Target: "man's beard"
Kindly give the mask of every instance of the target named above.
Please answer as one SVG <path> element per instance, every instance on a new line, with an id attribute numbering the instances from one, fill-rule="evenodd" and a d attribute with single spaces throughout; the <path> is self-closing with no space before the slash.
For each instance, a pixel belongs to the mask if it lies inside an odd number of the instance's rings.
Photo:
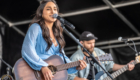
<path id="1" fill-rule="evenodd" d="M 94 49 L 90 50 L 92 49 L 86 49 L 91 53 L 93 53 Z"/>
<path id="2" fill-rule="evenodd" d="M 92 48 L 88 49 L 85 45 L 82 46 L 86 48 L 88 52 L 93 53 L 94 49 L 95 48 L 90 49 Z"/>

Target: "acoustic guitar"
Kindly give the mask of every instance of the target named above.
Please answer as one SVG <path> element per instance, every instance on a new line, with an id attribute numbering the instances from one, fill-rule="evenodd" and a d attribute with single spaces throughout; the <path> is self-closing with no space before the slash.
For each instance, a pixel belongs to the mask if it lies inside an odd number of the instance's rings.
<path id="1" fill-rule="evenodd" d="M 48 59 L 44 60 L 45 62 L 49 64 L 48 68 L 52 71 L 52 73 L 54 76 L 53 80 L 67 80 L 68 76 L 67 69 L 81 65 L 80 64 L 80 62 L 78 61 L 64 64 L 63 60 L 61 59 L 62 58 L 56 55 L 52 55 L 54 56 L 50 56 Z M 42 73 L 40 72 L 42 71 L 37 71 L 32 69 L 24 60 L 25 59 L 21 58 L 18 60 L 17 61 L 14 66 L 13 72 L 15 77 L 15 80 L 45 80 Z M 100 57 L 96 58 L 97 60 L 104 61 L 113 61 L 113 59 L 111 55 L 112 54 L 105 54 L 107 55 L 98 56 Z M 99 73 L 97 73 L 100 75 L 103 75 Z"/>

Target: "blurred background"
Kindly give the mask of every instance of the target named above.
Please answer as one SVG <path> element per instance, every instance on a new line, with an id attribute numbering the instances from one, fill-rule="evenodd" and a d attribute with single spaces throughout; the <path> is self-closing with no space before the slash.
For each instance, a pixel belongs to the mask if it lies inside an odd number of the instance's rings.
<path id="1" fill-rule="evenodd" d="M 122 37 L 126 39 L 130 39 L 134 41 L 136 45 L 138 52 L 140 51 L 140 8 L 140 0 L 56 0 L 57 3 L 60 9 L 60 16 L 62 17 L 71 23 L 75 26 L 74 30 L 67 27 L 66 28 L 77 38 L 79 38 L 79 35 L 84 31 L 89 31 L 93 33 L 94 35 L 98 37 L 98 39 L 96 42 L 96 47 L 100 48 L 101 49 L 107 53 L 111 53 L 113 57 L 115 63 L 122 64 L 126 64 L 130 61 L 135 59 L 135 52 L 131 49 L 123 42 L 118 41 L 118 37 Z M 40 0 L 0 0 L 0 58 L 7 62 L 9 64 L 13 67 L 16 61 L 20 58 L 21 58 L 21 49 L 24 38 L 29 26 L 29 24 L 34 16 L 36 10 L 39 5 Z M 131 71 L 127 71 L 122 74 L 118 77 L 117 76 L 116 80 L 140 80 L 140 68 L 139 70 L 140 65 L 138 64 L 137 64 L 134 70 L 130 72 Z M 64 36 L 66 41 L 65 52 L 68 57 L 69 57 L 75 52 L 77 48 L 77 44 L 64 32 Z M 2 62 L 0 60 L 0 77 L 5 74 L 6 74 L 6 70 L 7 66 Z M 133 43 L 132 45 L 130 41 L 130 44 L 133 48 Z"/>

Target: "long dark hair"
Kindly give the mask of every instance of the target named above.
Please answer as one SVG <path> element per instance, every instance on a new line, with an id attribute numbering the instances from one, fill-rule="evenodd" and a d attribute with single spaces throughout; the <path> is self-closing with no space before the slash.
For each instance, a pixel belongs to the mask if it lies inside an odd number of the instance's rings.
<path id="1" fill-rule="evenodd" d="M 55 1 L 53 0 L 45 0 L 41 1 L 40 5 L 37 10 L 35 16 L 32 21 L 31 24 L 36 23 L 37 23 L 41 26 L 43 38 L 44 38 L 48 45 L 46 49 L 46 51 L 48 51 L 52 45 L 52 42 L 50 38 L 50 33 L 49 28 L 45 26 L 45 22 L 43 18 L 42 17 L 43 10 L 45 6 L 48 2 L 53 2 L 57 7 L 57 11 L 59 12 L 58 6 L 57 5 Z M 62 49 L 63 49 L 65 45 L 65 41 L 63 35 L 63 27 L 62 29 L 61 24 L 59 20 L 56 20 L 54 23 L 52 28 L 54 35 L 58 42 L 60 46 L 60 50 L 59 48 L 60 53 L 62 53 Z"/>

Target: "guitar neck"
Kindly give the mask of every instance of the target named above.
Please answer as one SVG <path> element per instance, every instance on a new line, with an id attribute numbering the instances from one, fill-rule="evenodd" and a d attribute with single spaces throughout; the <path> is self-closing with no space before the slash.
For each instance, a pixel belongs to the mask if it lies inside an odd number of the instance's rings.
<path id="1" fill-rule="evenodd" d="M 65 70 L 72 67 L 79 66 L 80 64 L 80 62 L 78 61 L 74 62 L 73 62 L 61 65 L 56 66 L 57 70 L 58 71 Z"/>
<path id="2" fill-rule="evenodd" d="M 119 76 L 121 74 L 127 70 L 128 70 L 128 65 L 125 65 L 124 67 L 111 74 L 112 77 L 115 78 Z M 107 77 L 102 80 L 111 80 L 110 77 Z M 137 64 L 137 63 L 136 59 L 133 63 L 132 61 L 131 64 L 135 64 L 133 65 Z"/>
<path id="3" fill-rule="evenodd" d="M 73 62 L 61 65 L 56 66 L 57 70 L 58 71 L 65 70 L 70 68 L 75 67 L 80 65 L 80 62 L 78 61 L 74 62 Z M 99 60 L 98 57 L 94 57 L 98 60 Z M 90 60 L 91 60 L 91 58 L 87 58 Z M 84 60 L 84 61 L 88 62 L 85 60 Z"/>
<path id="4" fill-rule="evenodd" d="M 69 63 L 56 66 L 57 70 L 58 71 L 65 70 L 69 68 L 79 66 L 80 64 L 80 62 L 78 61 L 74 62 Z M 112 61 L 113 59 L 111 55 L 112 54 L 105 54 L 107 55 L 102 55 L 98 57 L 100 58 L 96 57 L 95 57 L 97 61 Z M 92 60 L 92 58 L 88 58 L 88 61 L 90 61 Z M 86 61 L 87 63 L 87 60 L 85 60 Z"/>

